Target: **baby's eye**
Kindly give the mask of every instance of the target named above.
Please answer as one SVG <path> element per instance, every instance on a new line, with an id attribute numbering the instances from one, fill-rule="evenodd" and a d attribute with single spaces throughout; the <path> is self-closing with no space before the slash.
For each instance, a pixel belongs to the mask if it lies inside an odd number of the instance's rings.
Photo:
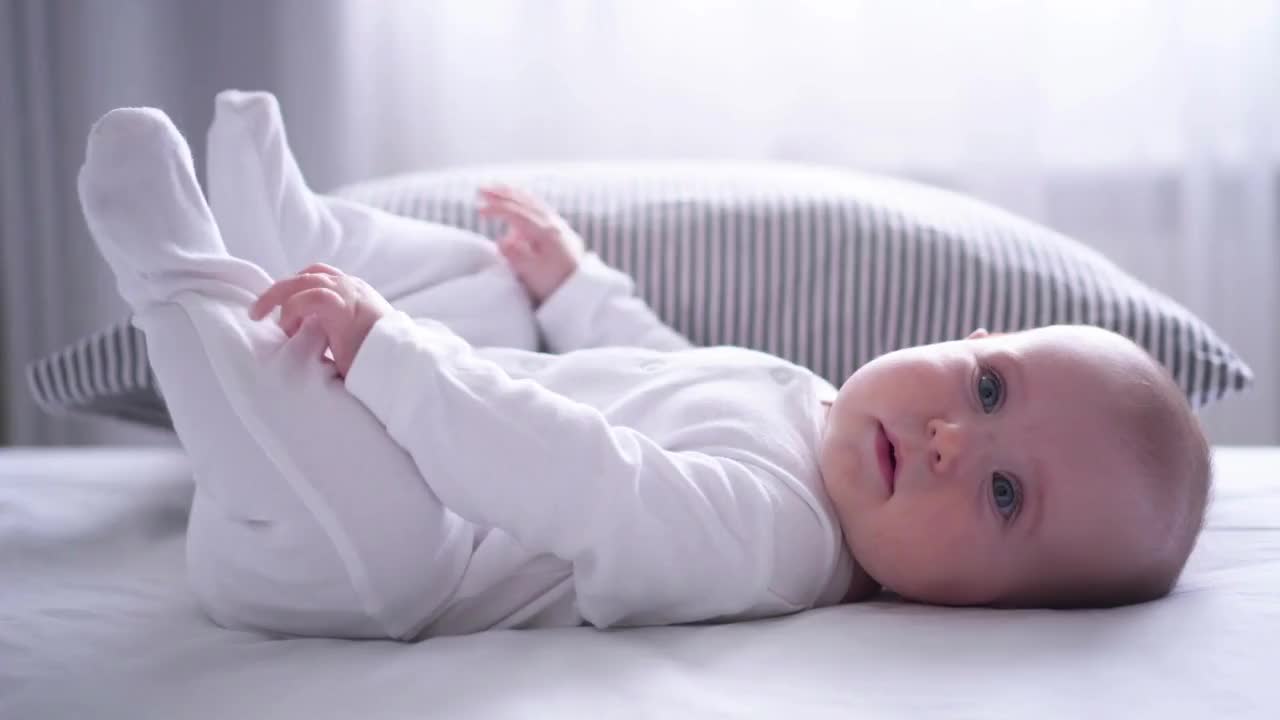
<path id="1" fill-rule="evenodd" d="M 1013 480 L 996 471 L 992 476 L 992 495 L 998 512 L 1007 517 L 1017 510 L 1020 500 L 1018 487 Z"/>
<path id="2" fill-rule="evenodd" d="M 984 413 L 990 414 L 998 407 L 1003 395 L 1003 384 L 999 376 L 993 371 L 989 369 L 983 369 L 979 375 L 977 383 L 978 396 L 983 408 Z"/>

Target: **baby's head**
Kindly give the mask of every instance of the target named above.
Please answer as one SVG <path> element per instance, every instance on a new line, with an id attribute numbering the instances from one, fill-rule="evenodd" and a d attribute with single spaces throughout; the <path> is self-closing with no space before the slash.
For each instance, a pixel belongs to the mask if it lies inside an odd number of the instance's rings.
<path id="1" fill-rule="evenodd" d="M 1091 326 L 1056 326 L 997 336 L 978 331 L 965 340 L 911 348 L 887 354 L 858 369 L 844 384 L 829 411 L 820 457 L 825 486 L 838 513 L 848 547 L 862 567 L 883 586 L 909 599 L 939 604 L 1059 607 L 1091 607 L 1130 604 L 1164 596 L 1175 583 L 1200 531 L 1210 482 L 1209 448 L 1195 416 L 1172 378 L 1150 356 L 1125 337 Z"/>

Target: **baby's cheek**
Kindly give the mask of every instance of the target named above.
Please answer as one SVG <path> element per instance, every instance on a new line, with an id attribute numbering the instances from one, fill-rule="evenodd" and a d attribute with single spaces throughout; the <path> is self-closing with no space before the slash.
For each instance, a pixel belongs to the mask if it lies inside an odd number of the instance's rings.
<path id="1" fill-rule="evenodd" d="M 918 564 L 919 533 L 907 520 L 886 506 L 865 514 L 860 518 L 850 536 L 853 553 L 866 570 L 881 583 L 892 586 L 892 580 L 914 565 Z"/>
<path id="2" fill-rule="evenodd" d="M 957 571 L 971 566 L 975 543 L 973 531 L 952 505 L 929 499 L 918 499 L 914 502 L 902 502 L 896 508 L 891 501 L 884 509 L 885 513 L 870 540 L 876 547 L 876 553 L 888 567 L 886 574 L 903 579 L 901 584 L 910 585 L 936 578 L 942 573 Z"/>
<path id="3" fill-rule="evenodd" d="M 819 457 L 824 488 L 842 518 L 861 509 L 854 502 L 855 489 L 860 480 L 859 473 L 861 469 L 851 444 L 847 442 L 841 428 L 837 425 L 824 436 Z"/>

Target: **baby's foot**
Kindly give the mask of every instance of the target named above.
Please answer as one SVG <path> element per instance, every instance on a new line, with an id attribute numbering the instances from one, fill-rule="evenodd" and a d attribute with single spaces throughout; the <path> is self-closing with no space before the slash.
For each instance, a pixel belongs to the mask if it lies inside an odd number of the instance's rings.
<path id="1" fill-rule="evenodd" d="M 224 297 L 237 295 L 246 307 L 269 282 L 258 268 L 229 256 L 194 175 L 190 149 L 166 114 L 154 108 L 126 108 L 110 111 L 95 124 L 89 135 L 85 161 L 78 178 L 80 199 L 93 239 L 115 274 L 123 297 L 137 312 L 189 289 L 204 288 Z M 232 281 L 209 282 L 215 274 Z"/>
<path id="2" fill-rule="evenodd" d="M 214 214 L 230 253 L 260 263 L 274 279 L 283 279 L 314 263 L 324 263 L 361 278 L 398 309 L 416 317 L 428 317 L 442 322 L 473 344 L 537 348 L 537 332 L 525 292 L 487 238 L 461 229 L 400 216 L 349 200 L 315 194 L 308 186 L 288 144 L 280 106 L 271 93 L 225 91 L 217 97 L 216 116 L 208 136 L 209 193 Z"/>
<path id="3" fill-rule="evenodd" d="M 261 265 L 272 277 L 279 279 L 298 271 L 304 264 L 328 258 L 334 232 L 321 223 L 322 208 L 307 185 L 289 147 L 278 103 L 271 93 L 229 90 L 219 93 L 215 101 L 215 117 L 207 136 L 207 181 L 212 208 L 230 253 Z"/>
<path id="4" fill-rule="evenodd" d="M 214 213 L 231 254 L 261 263 L 275 279 L 283 279 L 314 263 L 322 262 L 363 279 L 392 302 L 461 276 L 472 274 L 494 264 L 496 258 L 491 243 L 481 236 L 458 229 L 394 215 L 366 205 L 314 193 L 307 184 L 290 147 L 279 103 L 271 93 L 228 90 L 217 95 L 215 116 L 208 139 L 210 197 Z"/>

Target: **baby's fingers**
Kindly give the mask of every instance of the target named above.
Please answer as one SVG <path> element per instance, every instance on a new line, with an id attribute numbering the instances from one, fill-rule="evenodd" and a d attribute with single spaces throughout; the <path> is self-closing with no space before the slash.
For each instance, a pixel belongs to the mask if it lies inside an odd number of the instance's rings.
<path id="1" fill-rule="evenodd" d="M 510 216 L 523 217 L 531 217 L 530 210 L 507 197 L 496 195 L 484 195 L 478 208 L 479 214 L 490 216 L 497 216 L 504 219 Z"/>
<path id="2" fill-rule="evenodd" d="M 483 186 L 478 189 L 478 193 L 482 200 L 489 202 L 504 201 L 516 201 L 514 190 L 509 186 L 500 184 Z"/>
<path id="3" fill-rule="evenodd" d="M 315 316 L 319 319 L 327 334 L 342 322 L 345 302 L 340 294 L 328 288 L 312 288 L 298 293 L 289 298 L 282 306 L 280 324 L 286 335 L 292 337 L 307 317 Z"/>
<path id="4" fill-rule="evenodd" d="M 341 270 L 325 263 L 321 262 L 316 262 L 303 269 L 299 274 L 323 274 L 339 277 L 346 275 Z"/>
<path id="5" fill-rule="evenodd" d="M 303 291 L 315 288 L 332 288 L 335 283 L 334 277 L 328 275 L 312 273 L 297 275 L 275 283 L 257 299 L 251 307 L 249 313 L 252 320 L 260 320 L 270 313 L 273 309 L 285 303 L 290 297 Z"/>
<path id="6" fill-rule="evenodd" d="M 547 218 L 536 211 L 514 202 L 505 200 L 496 200 L 480 208 L 480 214 L 488 216 L 495 216 L 507 222 L 519 231 L 528 235 L 537 235 L 546 231 L 549 224 Z"/>
<path id="7" fill-rule="evenodd" d="M 503 200 L 523 206 L 528 209 L 546 214 L 550 214 L 550 207 L 538 196 L 520 188 L 500 184 L 480 188 L 480 193 L 484 198 L 494 200 Z"/>
<path id="8" fill-rule="evenodd" d="M 513 187 L 508 189 L 510 198 L 515 201 L 530 208 L 534 209 L 545 214 L 550 214 L 553 212 L 551 208 L 541 197 L 523 189 Z"/>
<path id="9" fill-rule="evenodd" d="M 555 214 L 551 208 L 537 197 L 518 189 L 501 186 L 493 188 L 481 188 L 479 192 L 482 202 L 490 206 L 498 206 L 526 217 L 543 222 Z"/>

